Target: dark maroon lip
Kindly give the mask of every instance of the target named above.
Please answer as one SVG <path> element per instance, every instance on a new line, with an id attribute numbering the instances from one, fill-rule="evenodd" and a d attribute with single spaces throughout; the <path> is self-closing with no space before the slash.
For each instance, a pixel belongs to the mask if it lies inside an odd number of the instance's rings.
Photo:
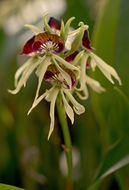
<path id="1" fill-rule="evenodd" d="M 85 30 L 84 33 L 82 40 L 82 45 L 86 48 L 90 50 L 95 50 L 95 48 L 91 47 L 90 44 L 91 43 L 89 38 L 89 34 L 87 30 Z"/>
<path id="2" fill-rule="evenodd" d="M 61 25 L 60 21 L 54 18 L 55 17 L 50 17 L 49 21 L 48 22 L 49 26 L 54 29 L 59 30 L 61 29 Z"/>
<path id="3" fill-rule="evenodd" d="M 66 57 L 65 60 L 68 62 L 72 62 L 75 58 L 79 52 L 77 51 L 74 52 L 74 53 Z"/>
<path id="4" fill-rule="evenodd" d="M 33 51 L 33 47 L 32 47 L 34 42 L 35 36 L 32 37 L 32 38 L 27 41 L 23 48 L 23 50 L 21 54 L 19 55 L 24 55 L 33 53 L 34 49 Z"/>
<path id="5" fill-rule="evenodd" d="M 46 46 L 47 42 L 52 42 L 53 46 L 53 51 L 56 53 L 61 53 L 59 52 L 63 51 L 64 47 L 64 41 L 61 37 L 56 34 L 51 34 L 48 32 L 42 32 L 44 33 L 40 33 L 28 40 L 24 46 L 21 55 L 28 55 L 32 53 L 37 53 L 35 52 L 39 53 L 42 52 L 43 49 L 45 49 L 45 44 Z M 47 50 L 47 47 L 46 48 Z"/>

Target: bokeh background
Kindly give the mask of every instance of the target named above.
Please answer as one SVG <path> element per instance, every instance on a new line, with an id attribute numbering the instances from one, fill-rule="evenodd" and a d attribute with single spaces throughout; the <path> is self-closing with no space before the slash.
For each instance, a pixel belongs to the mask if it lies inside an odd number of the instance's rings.
<path id="1" fill-rule="evenodd" d="M 74 168 L 74 190 L 86 190 L 93 182 L 99 167 L 101 167 L 98 177 L 100 177 L 107 172 L 112 173 L 102 180 L 100 184 L 90 189 L 111 190 L 129 190 L 129 168 L 127 164 L 129 163 L 129 69 L 129 24 L 128 20 L 129 16 L 129 0 L 46 0 L 0 0 L 0 183 L 8 184 L 31 190 L 54 190 L 65 189 L 65 185 L 66 165 L 63 150 L 61 146 L 63 143 L 63 138 L 58 119 L 56 113 L 56 120 L 55 129 L 50 140 L 46 140 L 49 128 L 49 104 L 43 100 L 28 117 L 27 113 L 32 103 L 34 98 L 37 82 L 37 77 L 33 74 L 28 81 L 26 88 L 22 89 L 17 95 L 11 95 L 6 90 L 14 87 L 14 75 L 17 68 L 25 62 L 26 58 L 19 56 L 25 41 L 34 34 L 28 29 L 24 28 L 24 24 L 34 24 L 43 29 L 43 15 L 46 13 L 57 18 L 63 18 L 65 22 L 70 17 L 74 16 L 77 18 L 72 22 L 72 27 L 77 28 L 78 22 L 82 21 L 89 25 L 90 38 L 92 39 L 92 46 L 96 48 L 96 53 L 116 69 L 123 83 L 122 87 L 119 87 L 117 83 L 113 85 L 108 82 L 97 69 L 93 74 L 89 68 L 88 72 L 91 76 L 100 81 L 103 86 L 107 89 L 106 93 L 100 94 L 90 91 L 90 98 L 86 101 L 82 102 L 86 108 L 86 112 L 80 116 L 75 115 L 75 122 L 73 126 L 69 123 L 73 146 Z M 42 86 L 42 91 L 46 88 L 46 84 Z M 122 168 L 113 173 L 111 172 L 118 168 Z"/>

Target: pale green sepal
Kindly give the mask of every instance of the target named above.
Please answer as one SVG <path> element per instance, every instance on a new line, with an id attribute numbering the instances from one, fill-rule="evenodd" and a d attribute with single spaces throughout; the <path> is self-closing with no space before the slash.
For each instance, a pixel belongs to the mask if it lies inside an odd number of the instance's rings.
<path id="1" fill-rule="evenodd" d="M 44 22 L 44 27 L 46 32 L 47 31 L 51 33 L 55 33 L 53 31 L 49 25 L 46 19 L 48 15 L 47 13 L 43 18 Z"/>
<path id="2" fill-rule="evenodd" d="M 24 25 L 24 26 L 32 30 L 32 32 L 34 32 L 37 36 L 37 34 L 42 32 L 39 28 L 33 25 L 27 24 Z"/>
<path id="3" fill-rule="evenodd" d="M 24 72 L 26 68 L 30 66 L 32 64 L 33 58 L 28 59 L 20 68 L 19 67 L 15 74 L 15 78 L 14 76 L 15 80 L 15 83 L 14 81 L 15 87 L 17 86 L 20 75 Z"/>
<path id="4" fill-rule="evenodd" d="M 63 92 L 63 90 L 61 90 L 62 99 L 63 99 L 64 106 L 66 113 L 70 119 L 72 124 L 74 123 L 74 114 L 73 110 L 69 104 L 68 103 Z"/>
<path id="5" fill-rule="evenodd" d="M 36 73 L 38 78 L 38 85 L 36 93 L 35 100 L 36 100 L 39 95 L 39 91 L 41 86 L 41 84 L 43 80 L 44 75 L 49 65 L 51 64 L 49 56 L 48 58 L 46 57 L 47 58 L 43 60 L 43 61 L 39 66 Z"/>
<path id="6" fill-rule="evenodd" d="M 48 141 L 52 133 L 54 128 L 55 118 L 54 114 L 55 108 L 56 99 L 59 92 L 59 89 L 57 88 L 55 88 L 53 94 L 52 99 L 51 97 L 50 108 L 50 116 L 51 120 L 49 133 L 48 136 Z"/>
<path id="7" fill-rule="evenodd" d="M 86 84 L 85 87 L 82 92 L 84 95 L 82 95 L 77 91 L 74 92 L 78 95 L 77 96 L 82 100 L 84 100 L 88 99 L 89 94 L 88 91 Z"/>
<path id="8" fill-rule="evenodd" d="M 122 85 L 121 81 L 117 73 L 114 68 L 109 65 L 106 63 L 100 58 L 96 55 L 94 53 L 90 52 L 91 58 L 95 60 L 96 61 L 96 65 L 98 66 L 101 71 L 109 81 L 113 84 L 114 84 L 114 82 L 112 78 L 112 75 L 117 81 L 118 79 L 119 85 Z"/>
<path id="9" fill-rule="evenodd" d="M 40 103 L 43 98 L 45 98 L 46 94 L 47 96 L 48 91 L 46 90 L 44 94 L 43 94 L 33 102 L 32 106 L 28 112 L 27 115 L 29 115 L 32 110 Z"/>
<path id="10" fill-rule="evenodd" d="M 71 70 L 75 70 L 79 72 L 79 68 L 78 68 L 75 66 L 66 61 L 62 58 L 55 54 L 53 54 L 53 57 L 58 61 L 60 62 L 58 63 L 61 63 L 67 68 Z"/>
<path id="11" fill-rule="evenodd" d="M 85 107 L 78 103 L 72 95 L 68 90 L 64 90 L 65 93 L 68 98 L 73 105 L 73 108 L 75 112 L 79 115 L 85 112 Z"/>
<path id="12" fill-rule="evenodd" d="M 85 26 L 84 28 L 84 23 L 82 22 L 79 23 L 80 29 L 73 42 L 72 43 L 70 52 L 74 52 L 80 47 L 82 43 L 82 39 L 84 34 Z"/>
<path id="13" fill-rule="evenodd" d="M 46 101 L 51 102 L 53 95 L 54 90 L 55 92 L 55 88 L 57 88 L 55 84 L 53 87 L 49 89 L 47 94 L 45 98 Z"/>
<path id="14" fill-rule="evenodd" d="M 53 59 L 53 60 L 57 68 L 63 77 L 65 81 L 66 81 L 70 88 L 72 87 L 72 85 L 71 76 L 61 68 L 54 58 Z"/>
<path id="15" fill-rule="evenodd" d="M 64 40 L 64 22 L 65 21 L 61 20 L 61 27 L 60 31 L 60 35 Z"/>
<path id="16" fill-rule="evenodd" d="M 76 17 L 72 17 L 66 22 L 64 30 L 64 41 L 66 41 L 68 36 L 69 28 L 71 23 L 75 18 Z"/>
<path id="17" fill-rule="evenodd" d="M 99 93 L 107 91 L 101 86 L 101 84 L 99 82 L 86 75 L 86 78 L 85 79 L 87 84 L 95 91 Z"/>
<path id="18" fill-rule="evenodd" d="M 31 64 L 29 68 L 27 66 L 27 68 L 23 73 L 17 84 L 16 88 L 13 90 L 9 90 L 7 91 L 13 94 L 15 94 L 19 92 L 23 85 L 24 85 L 25 88 L 26 84 L 26 83 L 28 79 L 31 74 L 35 69 L 41 62 L 41 60 L 39 61 L 36 60 L 36 63 L 33 59 L 34 63 Z"/>
<path id="19" fill-rule="evenodd" d="M 96 61 L 93 59 L 91 59 L 90 62 L 91 68 L 94 73 L 96 66 Z"/>

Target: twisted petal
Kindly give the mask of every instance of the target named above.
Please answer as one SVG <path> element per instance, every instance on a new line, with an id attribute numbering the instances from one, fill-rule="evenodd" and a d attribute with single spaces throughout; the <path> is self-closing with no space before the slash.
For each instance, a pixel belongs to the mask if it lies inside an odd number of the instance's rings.
<path id="1" fill-rule="evenodd" d="M 43 80 L 44 75 L 49 65 L 51 64 L 50 59 L 49 57 L 45 57 L 44 55 L 44 58 L 42 62 L 39 66 L 36 72 L 36 74 L 38 78 L 38 85 L 35 98 L 34 102 L 36 100 L 39 95 L 39 91 L 41 86 L 41 84 Z"/>
<path id="2" fill-rule="evenodd" d="M 46 92 L 41 95 L 41 96 L 34 100 L 33 104 L 32 105 L 32 106 L 28 112 L 28 116 L 31 112 L 42 100 L 43 99 L 53 90 L 54 86 L 50 89 L 45 91 Z"/>
<path id="3" fill-rule="evenodd" d="M 15 94 L 19 92 L 23 85 L 26 86 L 26 83 L 29 77 L 34 70 L 41 62 L 41 60 L 39 61 L 36 60 L 38 59 L 33 59 L 33 61 L 31 65 L 25 69 L 21 77 L 18 82 L 16 87 L 15 90 L 8 90 L 10 93 Z"/>
<path id="4" fill-rule="evenodd" d="M 74 114 L 73 110 L 69 104 L 68 103 L 63 92 L 63 91 L 62 89 L 61 93 L 64 105 L 64 106 L 66 113 L 70 119 L 73 125 L 74 121 Z"/>
<path id="5" fill-rule="evenodd" d="M 63 64 L 66 68 L 77 71 L 79 72 L 79 68 L 78 68 L 75 66 L 66 61 L 62 58 L 57 55 L 53 54 L 53 57 L 58 61 Z"/>
<path id="6" fill-rule="evenodd" d="M 74 52 L 80 47 L 82 38 L 83 38 L 83 34 L 85 29 L 85 26 L 83 22 L 81 22 L 79 23 L 80 29 L 78 33 L 73 41 L 71 46 L 71 50 L 69 51 Z"/>
<path id="7" fill-rule="evenodd" d="M 86 75 L 86 83 L 95 91 L 99 93 L 106 91 L 105 90 L 98 81 L 97 81 Z"/>
<path id="8" fill-rule="evenodd" d="M 62 69 L 56 61 L 57 60 L 53 59 L 54 62 L 59 72 L 60 72 L 64 79 L 67 83 L 70 89 L 72 87 L 72 83 L 71 76 L 66 72 L 64 72 L 66 71 Z"/>
<path id="9" fill-rule="evenodd" d="M 29 115 L 32 110 L 38 105 L 43 98 L 45 98 L 45 96 L 46 96 L 48 92 L 47 91 L 43 94 L 33 102 L 32 106 L 28 112 L 27 115 Z"/>
<path id="10" fill-rule="evenodd" d="M 79 93 L 81 92 L 75 91 L 77 95 L 81 100 L 85 100 L 88 99 L 89 94 L 88 91 L 86 84 L 82 92 L 84 94 L 82 95 Z"/>
<path id="11" fill-rule="evenodd" d="M 75 18 L 76 17 L 72 17 L 66 22 L 64 30 L 64 38 L 65 42 L 68 36 L 69 28 L 71 23 Z"/>
<path id="12" fill-rule="evenodd" d="M 16 72 L 15 75 L 15 88 L 17 86 L 18 82 L 18 80 L 20 76 L 25 70 L 26 69 L 32 64 L 33 58 L 28 59 Z"/>
<path id="13" fill-rule="evenodd" d="M 68 98 L 73 105 L 73 108 L 75 112 L 79 115 L 85 112 L 85 110 L 84 106 L 83 106 L 77 102 L 70 92 L 68 90 L 64 90 L 65 93 Z"/>
<path id="14" fill-rule="evenodd" d="M 48 139 L 49 139 L 53 131 L 54 127 L 55 119 L 54 114 L 56 99 L 59 92 L 59 89 L 55 88 L 52 92 L 52 94 L 50 104 L 50 116 L 51 120 L 49 134 L 48 135 Z"/>
<path id="15" fill-rule="evenodd" d="M 112 76 L 118 81 L 120 85 L 122 84 L 120 79 L 117 73 L 114 68 L 107 64 L 100 58 L 96 55 L 91 52 L 90 51 L 91 58 L 95 60 L 93 61 L 95 61 L 97 66 L 98 66 L 101 71 L 109 81 L 113 84 L 114 84 L 114 82 L 112 78 Z"/>

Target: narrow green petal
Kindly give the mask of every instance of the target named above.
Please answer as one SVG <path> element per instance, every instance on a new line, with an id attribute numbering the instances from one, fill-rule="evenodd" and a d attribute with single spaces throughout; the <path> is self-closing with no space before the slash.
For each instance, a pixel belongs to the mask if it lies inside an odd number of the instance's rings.
<path id="1" fill-rule="evenodd" d="M 95 80 L 86 75 L 86 78 L 85 79 L 87 84 L 95 91 L 99 93 L 106 91 L 105 90 L 98 81 Z"/>
<path id="2" fill-rule="evenodd" d="M 78 29 L 71 31 L 68 33 L 68 38 L 69 38 L 73 37 L 79 33 L 80 29 L 80 26 Z M 88 30 L 89 26 L 88 25 L 84 25 L 84 29 L 87 30 Z"/>
<path id="3" fill-rule="evenodd" d="M 78 95 L 77 96 L 82 100 L 84 100 L 88 99 L 89 94 L 88 91 L 86 84 L 85 87 L 82 92 L 84 95 L 82 95 L 77 91 L 74 92 Z"/>
<path id="4" fill-rule="evenodd" d="M 122 84 L 120 79 L 117 73 L 114 68 L 109 65 L 106 63 L 100 58 L 94 54 L 95 53 L 90 52 L 91 58 L 93 58 L 96 62 L 97 65 L 101 71 L 109 81 L 113 84 L 114 84 L 114 82 L 112 78 L 112 75 L 117 81 L 118 79 L 119 84 L 121 85 Z"/>
<path id="5" fill-rule="evenodd" d="M 13 94 L 15 94 L 19 92 L 23 85 L 24 85 L 25 88 L 26 84 L 26 83 L 28 79 L 31 74 L 35 69 L 41 62 L 41 60 L 39 61 L 36 60 L 36 63 L 35 61 L 30 65 L 31 66 L 27 68 L 23 73 L 17 84 L 16 88 L 13 90 L 9 90 L 7 91 Z"/>
<path id="6" fill-rule="evenodd" d="M 60 35 L 64 40 L 64 22 L 65 21 L 61 20 L 61 27 L 60 31 Z"/>
<path id="7" fill-rule="evenodd" d="M 27 24 L 24 25 L 24 26 L 32 30 L 32 32 L 34 32 L 37 36 L 37 34 L 42 32 L 39 28 L 33 25 Z"/>
<path id="8" fill-rule="evenodd" d="M 92 60 L 91 58 L 90 63 L 92 71 L 95 71 L 96 66 L 96 62 L 93 58 Z"/>
<path id="9" fill-rule="evenodd" d="M 77 102 L 70 92 L 68 90 L 64 90 L 64 91 L 68 98 L 71 102 L 73 104 L 73 108 L 75 112 L 79 115 L 85 112 L 85 110 L 84 106 L 83 106 Z"/>
<path id="10" fill-rule="evenodd" d="M 16 88 L 18 81 L 18 80 L 20 76 L 25 70 L 25 69 L 29 69 L 27 68 L 32 64 L 33 60 L 33 58 L 28 59 L 16 72 L 15 75 L 15 83 L 14 81 L 15 85 Z"/>
<path id="11" fill-rule="evenodd" d="M 55 92 L 54 90 L 53 94 L 50 105 L 50 116 L 51 120 L 49 133 L 48 136 L 48 141 L 52 133 L 54 128 L 55 118 L 54 114 L 56 99 L 59 92 L 59 89 L 55 88 Z"/>
<path id="12" fill-rule="evenodd" d="M 48 91 L 46 91 L 46 92 L 39 97 L 40 98 L 35 99 L 32 105 L 32 106 L 28 112 L 27 115 L 29 115 L 32 110 L 40 103 L 43 98 L 45 98 L 46 94 L 47 96 Z"/>
<path id="13" fill-rule="evenodd" d="M 48 92 L 45 98 L 46 101 L 51 102 L 53 96 L 54 90 L 55 92 L 56 85 L 52 86 L 52 88 L 48 90 Z"/>
<path id="14" fill-rule="evenodd" d="M 53 31 L 49 25 L 46 19 L 46 16 L 47 18 L 48 14 L 46 14 L 43 19 L 44 21 L 45 32 L 46 31 L 47 31 L 51 33 L 53 33 Z"/>
<path id="15" fill-rule="evenodd" d="M 69 51 L 74 52 L 81 46 L 82 40 L 84 34 L 85 26 L 84 28 L 84 24 L 85 23 L 81 22 L 78 24 L 80 25 L 80 29 L 78 34 L 76 36 L 73 42 L 72 41 L 71 50 Z"/>
<path id="16" fill-rule="evenodd" d="M 65 80 L 71 89 L 72 84 L 71 77 L 68 73 L 63 70 L 56 61 L 54 58 L 53 60 L 57 68 L 62 75 Z"/>
<path id="17" fill-rule="evenodd" d="M 63 91 L 61 91 L 63 101 L 66 113 L 70 119 L 73 125 L 74 121 L 74 114 L 73 110 L 69 104 L 68 103 L 64 95 Z"/>
<path id="18" fill-rule="evenodd" d="M 36 93 L 35 99 L 38 97 L 40 88 L 43 80 L 44 75 L 49 65 L 51 64 L 50 59 L 51 58 L 45 58 L 41 64 L 39 66 L 36 73 L 38 77 L 38 85 Z"/>
<path id="19" fill-rule="evenodd" d="M 79 68 L 78 68 L 75 66 L 66 61 L 62 58 L 55 54 L 53 54 L 53 57 L 58 61 L 63 64 L 63 65 L 69 69 L 78 71 L 79 73 Z"/>
<path id="20" fill-rule="evenodd" d="M 71 23 L 75 18 L 76 17 L 72 17 L 66 22 L 64 30 L 64 38 L 65 42 L 68 36 L 69 28 Z"/>

